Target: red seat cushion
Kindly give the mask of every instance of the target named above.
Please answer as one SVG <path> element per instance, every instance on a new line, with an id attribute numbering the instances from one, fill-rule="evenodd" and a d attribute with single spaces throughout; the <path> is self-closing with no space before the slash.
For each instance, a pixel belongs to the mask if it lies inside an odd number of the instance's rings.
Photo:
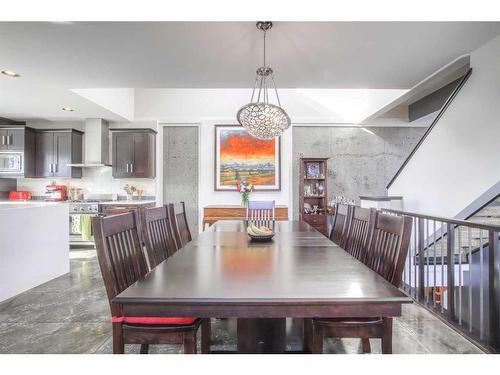
<path id="1" fill-rule="evenodd" d="M 118 317 L 112 316 L 112 322 L 118 323 L 142 324 L 147 325 L 190 325 L 194 323 L 197 318 L 191 317 Z"/>

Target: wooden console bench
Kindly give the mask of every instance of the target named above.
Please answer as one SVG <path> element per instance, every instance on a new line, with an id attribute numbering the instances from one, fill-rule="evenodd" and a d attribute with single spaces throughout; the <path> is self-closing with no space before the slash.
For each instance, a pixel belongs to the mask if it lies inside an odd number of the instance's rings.
<path id="1" fill-rule="evenodd" d="M 207 225 L 205 224 L 211 225 L 217 221 L 222 220 L 244 220 L 246 217 L 246 208 L 239 205 L 212 205 L 204 207 L 203 229 Z M 288 220 L 288 207 L 283 205 L 277 205 L 275 208 L 275 220 Z"/>

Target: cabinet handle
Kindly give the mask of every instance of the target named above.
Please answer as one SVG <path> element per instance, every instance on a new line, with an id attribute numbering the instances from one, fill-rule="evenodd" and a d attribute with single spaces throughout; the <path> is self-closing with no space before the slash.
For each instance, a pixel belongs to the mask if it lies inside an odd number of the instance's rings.
<path id="1" fill-rule="evenodd" d="M 8 137 L 7 139 L 8 145 L 12 145 L 13 143 L 13 136 L 12 134 L 7 136 Z"/>
<path id="2" fill-rule="evenodd" d="M 58 163 L 54 163 L 54 172 L 57 173 L 58 171 Z"/>
<path id="3" fill-rule="evenodd" d="M 1 144 L 4 145 L 5 145 L 5 136 L 2 136 L 2 139 Z"/>
<path id="4" fill-rule="evenodd" d="M 49 172 L 52 173 L 52 165 L 53 164 L 49 163 Z"/>
<path id="5" fill-rule="evenodd" d="M 131 173 L 133 173 L 133 163 L 130 164 L 131 169 Z"/>
<path id="6" fill-rule="evenodd" d="M 128 174 L 129 170 L 129 165 L 127 162 L 126 167 L 126 171 Z"/>

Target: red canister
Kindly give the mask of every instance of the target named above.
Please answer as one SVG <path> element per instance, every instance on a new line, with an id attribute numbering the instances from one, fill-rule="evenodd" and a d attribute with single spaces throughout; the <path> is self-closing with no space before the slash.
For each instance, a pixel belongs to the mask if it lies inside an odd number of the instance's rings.
<path id="1" fill-rule="evenodd" d="M 9 200 L 22 201 L 32 200 L 31 199 L 31 192 L 29 191 L 10 191 L 9 194 Z"/>

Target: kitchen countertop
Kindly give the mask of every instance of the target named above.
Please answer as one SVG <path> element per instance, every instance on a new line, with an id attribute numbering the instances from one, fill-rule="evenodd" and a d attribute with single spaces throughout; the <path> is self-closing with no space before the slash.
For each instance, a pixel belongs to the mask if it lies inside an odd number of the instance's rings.
<path id="1" fill-rule="evenodd" d="M 67 203 L 65 202 L 55 202 L 35 201 L 0 201 L 0 210 L 9 209 L 20 209 L 29 208 L 46 207 L 50 206 L 59 205 L 62 203 Z"/>
<path id="2" fill-rule="evenodd" d="M 132 201 L 124 200 L 118 200 L 114 201 L 109 201 L 99 202 L 99 204 L 104 205 L 137 205 L 154 204 L 157 202 L 154 200 L 130 200 Z"/>
<path id="3" fill-rule="evenodd" d="M 40 200 L 18 201 L 11 201 L 7 200 L 5 201 L 0 201 L 0 209 L 25 208 L 41 207 L 45 207 L 53 205 L 66 204 L 72 202 L 66 201 L 59 201 L 53 202 Z M 124 200 L 116 200 L 114 201 L 107 201 L 97 202 L 101 205 L 109 205 L 118 206 L 122 205 L 126 206 L 135 205 L 139 205 L 156 204 L 156 200 L 134 200 L 130 201 Z"/>

